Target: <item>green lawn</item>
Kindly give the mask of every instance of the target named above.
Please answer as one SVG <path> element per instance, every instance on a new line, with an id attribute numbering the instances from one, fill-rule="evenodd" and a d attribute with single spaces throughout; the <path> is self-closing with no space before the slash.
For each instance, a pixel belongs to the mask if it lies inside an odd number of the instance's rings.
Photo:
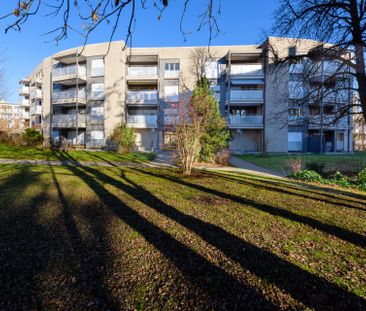
<path id="1" fill-rule="evenodd" d="M 184 310 L 264 310 L 293 309 L 366 310 L 366 196 L 360 193 L 326 188 L 270 178 L 224 173 L 195 172 L 191 177 L 183 177 L 171 169 L 100 167 L 73 167 L 0 165 L 0 310 Z"/>
<path id="2" fill-rule="evenodd" d="M 314 162 L 325 162 L 329 166 L 341 167 L 348 166 L 366 167 L 366 152 L 357 152 L 353 154 L 311 154 L 287 155 L 283 154 L 279 155 L 271 155 L 265 156 L 249 154 L 247 155 L 237 155 L 237 157 L 257 165 L 279 172 L 284 172 L 286 167 L 286 163 L 290 158 L 295 159 L 298 157 L 301 157 L 303 169 L 307 163 Z"/>
<path id="3" fill-rule="evenodd" d="M 104 161 L 121 162 L 131 161 L 136 162 L 142 162 L 152 160 L 156 154 L 152 153 L 146 153 L 136 152 L 124 155 L 117 154 L 112 152 L 94 151 L 73 150 L 69 150 L 66 152 L 60 152 L 47 148 L 38 148 L 0 144 L 0 159 L 11 159 L 22 160 L 26 159 L 39 160 L 68 160 L 70 155 L 75 161 L 87 161 L 102 162 Z"/>

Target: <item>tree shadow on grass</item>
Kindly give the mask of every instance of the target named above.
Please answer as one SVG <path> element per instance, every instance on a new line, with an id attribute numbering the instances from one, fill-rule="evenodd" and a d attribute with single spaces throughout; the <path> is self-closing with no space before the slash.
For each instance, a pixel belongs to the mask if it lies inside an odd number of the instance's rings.
<path id="1" fill-rule="evenodd" d="M 74 267 L 71 267 L 76 285 L 83 294 L 89 299 L 84 304 L 83 308 L 94 308 L 104 310 L 113 309 L 111 310 L 123 309 L 121 304 L 116 301 L 108 290 L 101 269 L 108 262 L 107 254 L 112 254 L 104 241 L 106 234 L 105 225 L 100 217 L 96 221 L 98 225 L 94 225 L 93 228 L 95 230 L 94 235 L 98 241 L 98 250 L 93 250 L 87 247 L 79 231 L 73 216 L 70 210 L 71 209 L 67 200 L 62 191 L 61 186 L 57 179 L 54 169 L 50 165 L 50 170 L 54 185 L 55 185 L 62 208 L 62 218 L 66 231 L 68 239 L 71 245 L 70 255 L 75 262 Z M 83 305 L 83 301 L 79 301 L 80 305 Z"/>
<path id="2" fill-rule="evenodd" d="M 288 210 L 261 203 L 231 194 L 208 188 L 198 184 L 192 183 L 182 179 L 166 175 L 149 172 L 136 168 L 136 170 L 142 173 L 174 182 L 213 195 L 230 200 L 267 213 L 274 216 L 279 216 L 286 219 L 307 225 L 315 229 L 322 231 L 345 241 L 361 247 L 366 247 L 366 237 L 362 235 L 334 225 L 324 223 L 310 217 L 297 214 Z"/>
<path id="3" fill-rule="evenodd" d="M 48 239 L 47 233 L 37 221 L 36 215 L 40 207 L 48 201 L 46 186 L 40 182 L 37 175 L 31 172 L 28 166 L 18 166 L 17 171 L 4 181 L 0 186 L 2 192 L 2 196 L 7 195 L 11 191 L 17 191 L 15 195 L 23 191 L 28 191 L 27 186 L 33 183 L 39 183 L 40 187 L 40 191 L 29 199 L 26 206 L 20 206 L 15 209 L 13 201 L 10 206 L 0 206 L 1 211 L 0 222 L 0 310 L 40 310 L 43 308 L 40 293 L 37 282 L 37 277 L 45 268 L 49 259 L 49 249 L 44 249 L 38 241 L 44 241 Z"/>
<path id="4" fill-rule="evenodd" d="M 360 297 L 343 289 L 321 277 L 312 274 L 286 261 L 275 255 L 237 237 L 229 233 L 222 228 L 185 214 L 164 202 L 142 187 L 138 185 L 124 175 L 122 170 L 122 176 L 128 185 L 101 172 L 90 167 L 70 168 L 79 176 L 110 206 L 114 206 L 116 200 L 119 204 L 114 212 L 140 232 L 152 244 L 175 263 L 177 267 L 187 275 L 193 281 L 191 273 L 197 277 L 197 273 L 194 269 L 196 265 L 205 271 L 213 271 L 215 279 L 224 280 L 220 287 L 222 299 L 231 301 L 233 297 L 243 297 L 240 293 L 243 288 L 243 284 L 232 285 L 238 282 L 228 278 L 222 278 L 222 271 L 216 267 L 214 272 L 209 264 L 186 246 L 177 241 L 172 244 L 172 238 L 144 219 L 135 219 L 140 217 L 131 210 L 127 210 L 115 196 L 108 192 L 93 179 L 112 185 L 125 192 L 147 206 L 192 231 L 208 243 L 220 250 L 228 257 L 237 262 L 245 269 L 270 283 L 274 284 L 291 295 L 295 299 L 312 308 L 346 310 L 344 309 L 361 310 L 366 308 L 366 301 Z M 204 187 L 184 182 L 185 185 L 204 191 L 211 192 Z M 185 266 L 187 257 L 198 256 L 193 261 L 195 265 Z M 139 169 L 138 171 L 147 175 L 161 177 L 161 175 L 143 171 Z M 248 306 L 248 301 L 237 301 L 241 307 Z M 326 302 L 318 299 L 323 293 L 327 296 Z M 160 243 L 162 236 L 170 241 L 166 243 Z M 212 283 L 209 288 L 202 286 L 206 290 L 215 288 Z M 259 298 L 254 296 L 251 301 Z M 155 234 L 159 237 L 157 242 Z M 244 292 L 249 292 L 247 287 Z M 174 178 L 172 182 L 178 182 Z M 174 253 L 179 249 L 178 254 Z"/>
<path id="5" fill-rule="evenodd" d="M 82 167 L 68 166 L 67 168 L 86 183 L 97 195 L 104 204 L 118 217 L 134 230 L 138 232 L 144 237 L 146 241 L 152 245 L 174 264 L 196 289 L 198 295 L 203 308 L 208 309 L 216 309 L 237 310 L 240 306 L 244 306 L 249 310 L 276 310 L 279 308 L 264 298 L 257 290 L 246 284 L 238 280 L 221 268 L 213 264 L 193 250 L 141 216 L 132 208 L 127 205 L 116 196 L 100 184 L 106 182 L 116 186 L 130 194 L 135 194 L 136 189 L 112 178 L 90 167 Z"/>
<path id="6" fill-rule="evenodd" d="M 265 180 L 254 178 L 251 176 L 241 176 L 210 172 L 206 172 L 208 176 L 218 177 L 229 181 L 238 183 L 239 184 L 267 190 L 279 193 L 283 193 L 317 201 L 331 204 L 358 210 L 362 211 L 366 211 L 366 209 L 352 204 L 348 204 L 335 196 L 329 195 L 326 193 L 324 188 L 323 191 L 318 191 L 310 190 L 305 187 L 296 186 L 292 186 L 288 184 L 282 184 L 280 179 L 277 183 Z M 363 202 L 352 201 L 362 206 Z M 303 193 L 299 193 L 300 190 Z"/>

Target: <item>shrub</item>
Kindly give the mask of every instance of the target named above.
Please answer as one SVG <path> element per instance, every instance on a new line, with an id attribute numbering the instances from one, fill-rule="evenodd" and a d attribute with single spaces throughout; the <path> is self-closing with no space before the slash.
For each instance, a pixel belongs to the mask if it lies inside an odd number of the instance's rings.
<path id="1" fill-rule="evenodd" d="M 107 138 L 106 145 L 106 149 L 110 151 L 112 151 L 123 154 L 131 151 L 134 145 L 135 141 L 134 135 L 133 134 L 133 130 L 130 128 L 125 124 L 120 124 L 122 125 L 117 125 L 114 129 L 111 135 Z"/>
<path id="2" fill-rule="evenodd" d="M 348 177 L 339 172 L 336 172 L 329 177 L 329 181 L 333 184 L 336 184 L 343 187 L 350 187 L 351 185 L 351 183 Z"/>
<path id="3" fill-rule="evenodd" d="M 302 170 L 302 171 L 294 173 L 292 176 L 293 178 L 304 181 L 313 182 L 322 182 L 323 180 L 322 176 L 316 172 L 315 171 L 307 170 Z"/>
<path id="4" fill-rule="evenodd" d="M 216 155 L 215 162 L 220 165 L 227 166 L 229 163 L 230 158 L 231 154 L 229 150 L 230 149 L 223 149 Z"/>
<path id="5" fill-rule="evenodd" d="M 357 180 L 359 183 L 366 184 L 366 168 L 363 169 L 359 172 L 357 176 Z"/>
<path id="6" fill-rule="evenodd" d="M 302 162 L 301 157 L 298 157 L 294 158 L 289 158 L 286 162 L 285 167 L 285 171 L 289 174 L 287 175 L 292 175 L 301 171 L 302 167 Z"/>
<path id="7" fill-rule="evenodd" d="M 308 170 L 314 171 L 323 176 L 325 171 L 326 163 L 322 161 L 311 161 L 313 162 L 306 163 L 305 168 Z"/>
<path id="8" fill-rule="evenodd" d="M 27 146 L 36 146 L 42 143 L 43 139 L 42 135 L 38 130 L 31 128 L 29 128 L 25 130 L 25 131 L 22 135 L 23 144 Z"/>

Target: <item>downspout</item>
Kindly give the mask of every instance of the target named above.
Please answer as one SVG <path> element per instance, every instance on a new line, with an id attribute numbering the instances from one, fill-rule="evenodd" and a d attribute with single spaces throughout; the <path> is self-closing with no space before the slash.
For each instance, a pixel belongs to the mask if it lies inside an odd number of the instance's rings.
<path id="1" fill-rule="evenodd" d="M 78 119 L 79 109 L 78 102 L 79 104 L 78 91 L 79 85 L 78 80 L 79 62 L 79 55 L 77 50 L 76 53 L 76 147 L 78 144 Z"/>

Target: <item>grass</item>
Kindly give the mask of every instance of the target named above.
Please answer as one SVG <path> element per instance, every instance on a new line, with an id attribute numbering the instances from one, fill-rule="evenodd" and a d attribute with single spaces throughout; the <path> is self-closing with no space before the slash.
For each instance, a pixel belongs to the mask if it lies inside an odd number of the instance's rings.
<path id="1" fill-rule="evenodd" d="M 265 156 L 249 154 L 247 155 L 235 155 L 244 160 L 265 168 L 271 169 L 278 172 L 284 172 L 288 159 L 292 158 L 301 157 L 303 168 L 307 163 L 314 162 L 325 162 L 329 166 L 343 166 L 348 164 L 351 166 L 360 166 L 366 167 L 366 152 L 357 152 L 353 154 L 309 154 L 289 155 L 285 154 L 277 155 L 271 155 Z"/>
<path id="2" fill-rule="evenodd" d="M 68 160 L 67 154 L 77 161 L 86 161 L 101 162 L 105 161 L 116 162 L 143 162 L 151 160 L 155 157 L 155 153 L 147 153 L 135 152 L 123 155 L 112 152 L 94 151 L 74 150 L 70 150 L 66 152 L 60 152 L 47 148 L 41 148 L 18 146 L 4 144 L 0 144 L 0 159 L 29 160 L 49 160 L 53 161 L 60 160 Z"/>
<path id="3" fill-rule="evenodd" d="M 366 310 L 366 196 L 357 192 L 343 191 L 270 178 L 224 173 L 195 172 L 191 177 L 183 177 L 172 169 L 70 166 L 64 167 L 40 166 L 0 165 L 0 309 L 105 310 L 250 310 L 307 309 Z"/>

